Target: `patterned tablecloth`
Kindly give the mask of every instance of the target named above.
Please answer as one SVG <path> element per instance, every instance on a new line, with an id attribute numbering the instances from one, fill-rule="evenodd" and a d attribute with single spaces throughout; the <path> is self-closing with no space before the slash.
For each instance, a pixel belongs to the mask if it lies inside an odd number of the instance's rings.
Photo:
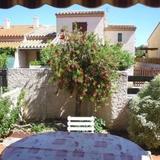
<path id="1" fill-rule="evenodd" d="M 71 133 L 65 132 L 48 132 L 50 133 L 45 133 L 31 136 L 23 139 L 13 144 L 6 148 L 2 154 L 1 160 L 150 160 L 147 152 L 134 143 L 128 140 L 115 135 L 107 134 L 86 133 L 82 133 L 72 132 Z"/>

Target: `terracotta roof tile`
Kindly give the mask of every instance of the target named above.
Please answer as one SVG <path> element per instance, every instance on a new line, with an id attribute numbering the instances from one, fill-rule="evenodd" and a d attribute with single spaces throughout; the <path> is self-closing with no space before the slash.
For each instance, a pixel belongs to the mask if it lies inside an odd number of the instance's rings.
<path id="1" fill-rule="evenodd" d="M 104 16 L 105 12 L 104 14 L 104 11 L 98 11 L 94 10 L 92 11 L 68 11 L 56 13 L 56 16 L 68 16 L 73 15 L 71 16 L 76 15 L 74 16 L 81 15 L 85 15 L 83 16 L 88 15 L 99 15 Z"/>
<path id="2" fill-rule="evenodd" d="M 135 31 L 136 30 L 136 26 L 132 25 L 108 25 L 105 29 L 106 31 L 110 31 L 121 30 L 131 31 Z"/>
<path id="3" fill-rule="evenodd" d="M 5 47 L 18 48 L 19 47 L 21 42 L 0 42 L 0 48 L 7 48 Z"/>
<path id="4" fill-rule="evenodd" d="M 4 26 L 0 26 L 0 37 L 3 37 L 6 36 L 4 37 L 9 36 L 22 36 L 32 31 L 33 29 L 32 25 L 12 25 L 10 29 L 6 29 L 2 27 Z"/>
<path id="5" fill-rule="evenodd" d="M 19 47 L 21 49 L 27 49 L 40 48 L 38 49 L 43 48 L 47 46 L 47 43 L 43 42 L 43 40 L 24 40 Z"/>
<path id="6" fill-rule="evenodd" d="M 40 27 L 33 30 L 27 34 L 25 35 L 29 37 L 40 36 L 44 36 L 51 35 L 56 33 L 56 27 L 54 26 L 40 26 Z"/>

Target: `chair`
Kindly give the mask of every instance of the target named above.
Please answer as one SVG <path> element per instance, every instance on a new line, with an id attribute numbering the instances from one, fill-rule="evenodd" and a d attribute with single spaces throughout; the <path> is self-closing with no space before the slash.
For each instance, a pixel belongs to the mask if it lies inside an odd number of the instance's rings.
<path id="1" fill-rule="evenodd" d="M 67 128 L 68 132 L 75 131 L 86 132 L 90 132 L 94 133 L 94 123 L 95 117 L 91 116 L 92 117 L 73 117 L 69 116 L 67 118 L 68 120 L 67 124 Z"/>

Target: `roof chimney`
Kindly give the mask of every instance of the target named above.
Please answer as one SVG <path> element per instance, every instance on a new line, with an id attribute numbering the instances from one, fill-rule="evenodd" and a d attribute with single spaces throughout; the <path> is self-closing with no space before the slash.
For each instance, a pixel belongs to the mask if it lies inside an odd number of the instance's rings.
<path id="1" fill-rule="evenodd" d="M 35 16 L 34 18 L 33 16 L 33 28 L 39 28 L 40 24 L 39 23 L 39 17 Z"/>
<path id="2" fill-rule="evenodd" d="M 11 26 L 10 21 L 10 20 L 6 18 L 4 21 L 4 29 L 10 29 Z"/>

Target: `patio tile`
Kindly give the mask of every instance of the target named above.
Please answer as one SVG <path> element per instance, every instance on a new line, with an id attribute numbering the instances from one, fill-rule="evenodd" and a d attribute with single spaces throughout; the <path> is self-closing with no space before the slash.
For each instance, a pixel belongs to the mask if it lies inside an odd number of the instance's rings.
<path id="1" fill-rule="evenodd" d="M 0 144 L 0 156 L 1 154 L 5 147 L 4 148 L 3 144 Z"/>
<path id="2" fill-rule="evenodd" d="M 153 155 L 152 154 L 152 159 L 155 160 L 160 160 L 160 155 L 155 155 L 157 156 Z"/>

